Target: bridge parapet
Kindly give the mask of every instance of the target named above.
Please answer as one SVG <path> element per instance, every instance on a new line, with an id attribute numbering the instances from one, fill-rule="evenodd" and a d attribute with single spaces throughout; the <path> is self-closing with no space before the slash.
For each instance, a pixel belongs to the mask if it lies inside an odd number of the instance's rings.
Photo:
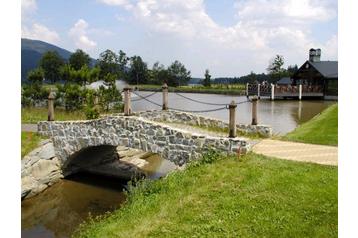
<path id="1" fill-rule="evenodd" d="M 249 145 L 244 138 L 235 138 L 213 137 L 197 134 L 193 134 L 186 131 L 157 123 L 142 117 L 132 116 L 118 116 L 107 116 L 96 120 L 80 121 L 65 121 L 67 122 L 54 121 L 38 122 L 38 130 L 40 134 L 46 135 L 52 138 L 56 154 L 61 160 L 65 168 L 68 165 L 70 156 L 75 153 L 83 149 L 91 146 L 108 145 L 116 146 L 120 145 L 160 154 L 163 158 L 171 161 L 180 166 L 186 163 L 190 160 L 199 158 L 203 152 L 207 151 L 212 147 L 222 152 L 231 153 L 237 153 L 240 148 L 241 153 L 246 153 L 249 148 Z"/>
<path id="2" fill-rule="evenodd" d="M 146 111 L 138 112 L 134 113 L 134 115 L 153 121 L 160 122 L 164 122 L 185 124 L 193 126 L 200 126 L 208 128 L 217 128 L 224 129 L 229 127 L 228 123 L 220 120 L 195 114 L 170 110 L 166 111 L 150 110 L 152 111 Z M 256 125 L 236 124 L 237 131 L 238 130 L 244 134 L 259 135 L 263 137 L 272 137 L 272 130 L 271 126 L 265 125 Z"/>

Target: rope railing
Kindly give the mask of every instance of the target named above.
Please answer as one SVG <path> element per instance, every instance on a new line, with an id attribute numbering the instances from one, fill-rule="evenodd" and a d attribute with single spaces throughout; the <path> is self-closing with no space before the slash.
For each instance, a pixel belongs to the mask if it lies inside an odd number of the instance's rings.
<path id="1" fill-rule="evenodd" d="M 210 112 L 217 111 L 221 110 L 228 109 L 228 105 L 226 104 L 225 103 L 225 107 L 215 108 L 215 109 L 197 110 L 187 110 L 175 108 L 170 107 L 167 109 L 178 111 L 192 113 L 199 113 Z M 159 104 L 142 96 L 141 95 L 134 92 L 132 93 L 136 95 L 139 97 L 144 100 L 149 102 L 150 103 L 159 107 L 161 107 L 163 106 Z"/>
<path id="2" fill-rule="evenodd" d="M 154 92 L 148 95 L 142 97 L 138 99 L 131 99 L 132 102 L 143 100 L 143 99 L 148 98 L 156 94 L 157 93 L 159 92 L 157 91 Z M 135 94 L 134 91 L 133 93 Z M 136 95 L 138 96 L 137 93 Z"/>

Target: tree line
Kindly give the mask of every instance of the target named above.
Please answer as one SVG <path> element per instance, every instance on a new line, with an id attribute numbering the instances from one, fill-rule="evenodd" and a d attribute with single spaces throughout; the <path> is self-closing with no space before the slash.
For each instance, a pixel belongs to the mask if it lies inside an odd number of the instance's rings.
<path id="1" fill-rule="evenodd" d="M 85 85 L 97 81 L 102 80 L 107 83 L 114 80 L 120 79 L 132 84 L 159 84 L 166 83 L 170 86 L 177 86 L 186 85 L 192 77 L 190 71 L 186 69 L 185 65 L 176 59 L 170 66 L 166 67 L 158 62 L 154 63 L 153 67 L 150 69 L 147 64 L 141 57 L 136 55 L 129 57 L 121 49 L 118 54 L 110 50 L 106 50 L 100 54 L 95 64 L 92 68 L 90 55 L 79 49 L 71 55 L 67 63 L 56 51 L 47 51 L 42 57 L 39 62 L 38 68 L 31 70 L 28 74 L 27 78 L 29 82 L 41 82 L 45 80 L 52 83 L 61 82 L 68 83 L 66 82 L 76 83 L 80 85 Z"/>

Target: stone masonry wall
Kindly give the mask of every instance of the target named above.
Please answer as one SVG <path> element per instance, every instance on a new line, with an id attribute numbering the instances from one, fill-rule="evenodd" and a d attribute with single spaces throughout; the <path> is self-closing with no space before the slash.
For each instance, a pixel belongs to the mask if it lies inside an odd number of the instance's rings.
<path id="1" fill-rule="evenodd" d="M 241 153 L 246 153 L 249 147 L 245 140 L 237 138 L 229 138 L 211 137 L 195 134 L 190 134 L 175 128 L 168 126 L 164 126 L 148 120 L 134 116 L 127 117 L 119 116 L 108 116 L 100 119 L 88 121 L 57 122 L 38 122 L 38 130 L 40 134 L 46 135 L 51 137 L 55 148 L 56 154 L 61 160 L 65 167 L 68 162 L 67 159 L 74 153 L 79 151 L 84 148 L 91 146 L 106 145 L 111 145 L 115 146 L 119 145 L 160 154 L 163 158 L 171 161 L 180 166 L 192 159 L 200 157 L 201 153 L 206 151 L 213 147 L 217 150 L 229 153 L 236 153 L 240 147 Z"/>
<path id="2" fill-rule="evenodd" d="M 185 124 L 194 126 L 215 127 L 223 129 L 228 127 L 228 123 L 220 120 L 211 118 L 189 113 L 170 110 L 166 111 L 158 111 L 154 110 L 152 111 L 148 111 L 138 112 L 134 113 L 134 115 L 145 118 L 149 120 L 160 122 L 168 122 Z M 272 137 L 272 127 L 265 125 L 253 125 L 237 124 L 237 129 L 241 132 L 245 134 L 258 134 L 264 137 Z"/>

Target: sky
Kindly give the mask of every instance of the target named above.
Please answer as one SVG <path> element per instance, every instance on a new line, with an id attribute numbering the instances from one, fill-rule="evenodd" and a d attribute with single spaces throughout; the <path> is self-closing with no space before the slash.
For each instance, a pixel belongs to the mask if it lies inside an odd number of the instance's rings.
<path id="1" fill-rule="evenodd" d="M 107 49 L 117 52 L 122 49 L 128 56 L 139 55 L 151 67 L 157 61 L 166 66 L 177 60 L 183 63 L 191 72 L 192 77 L 203 77 L 206 68 L 213 77 L 235 77 L 245 75 L 252 71 L 256 73 L 265 73 L 271 59 L 278 54 L 285 58 L 285 67 L 296 64 L 300 67 L 308 57 L 309 48 L 320 48 L 322 52 L 321 60 L 338 60 L 338 13 L 337 0 L 172 0 L 45 0 L 22 0 L 21 13 L 21 30 L 23 38 L 36 39 L 51 43 L 71 51 L 81 48 L 96 60 L 100 53 Z"/>

